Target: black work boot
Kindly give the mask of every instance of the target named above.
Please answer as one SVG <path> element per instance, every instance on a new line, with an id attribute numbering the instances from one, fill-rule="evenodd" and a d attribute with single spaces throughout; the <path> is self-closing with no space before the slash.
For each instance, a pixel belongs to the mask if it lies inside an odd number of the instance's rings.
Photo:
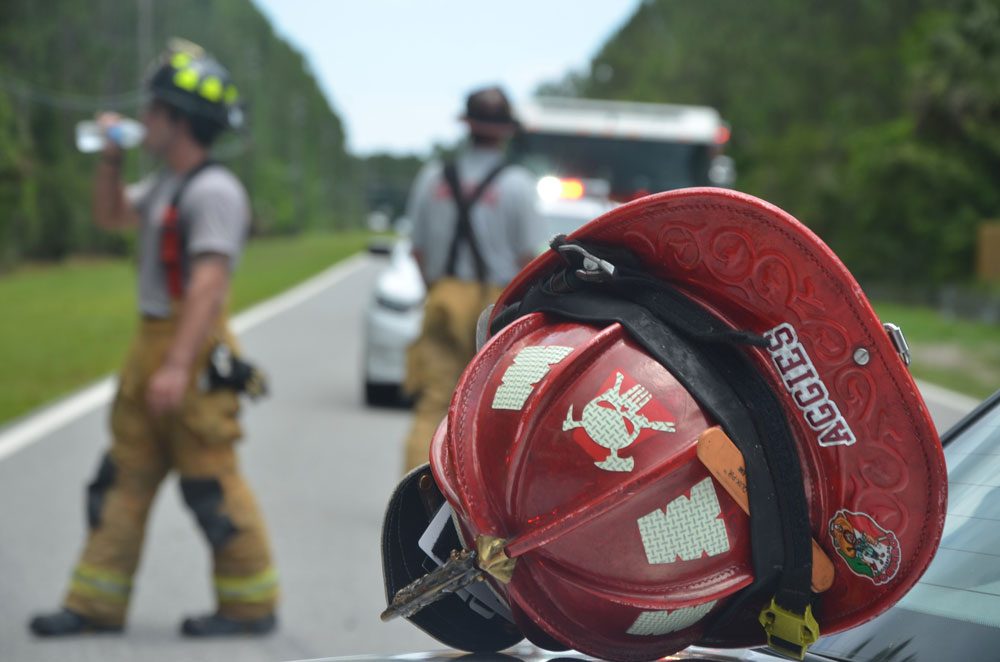
<path id="1" fill-rule="evenodd" d="M 218 613 L 197 617 L 187 618 L 182 622 L 181 633 L 186 636 L 195 637 L 209 637 L 239 635 L 265 635 L 270 633 L 275 629 L 277 622 L 276 616 L 271 614 L 255 619 L 246 620 L 229 618 Z"/>
<path id="2" fill-rule="evenodd" d="M 110 626 L 98 624 L 81 615 L 63 607 L 61 610 L 53 613 L 33 616 L 29 624 L 30 630 L 36 635 L 46 637 L 67 636 L 91 633 L 121 633 L 123 629 L 121 626 Z"/>

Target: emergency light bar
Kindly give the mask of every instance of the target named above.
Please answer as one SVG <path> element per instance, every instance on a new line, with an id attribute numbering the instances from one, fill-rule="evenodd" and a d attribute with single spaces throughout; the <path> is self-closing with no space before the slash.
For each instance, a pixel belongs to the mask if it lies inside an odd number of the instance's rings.
<path id="1" fill-rule="evenodd" d="M 538 181 L 537 188 L 538 195 L 542 200 L 549 201 L 553 201 L 561 199 L 566 199 L 571 200 L 583 197 L 585 190 L 584 184 L 580 179 L 568 178 L 563 179 L 555 176 L 545 176 Z"/>

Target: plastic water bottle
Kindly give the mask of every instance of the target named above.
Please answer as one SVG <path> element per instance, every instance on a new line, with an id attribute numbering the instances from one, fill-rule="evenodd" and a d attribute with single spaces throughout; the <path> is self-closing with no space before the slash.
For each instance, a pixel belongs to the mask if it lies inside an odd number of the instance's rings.
<path id="1" fill-rule="evenodd" d="M 76 124 L 76 145 L 78 150 L 85 153 L 92 153 L 102 151 L 105 146 L 105 140 L 110 140 L 122 149 L 131 149 L 141 144 L 145 135 L 145 128 L 140 121 L 129 118 L 123 118 L 108 128 L 106 133 L 96 121 L 86 120 Z"/>

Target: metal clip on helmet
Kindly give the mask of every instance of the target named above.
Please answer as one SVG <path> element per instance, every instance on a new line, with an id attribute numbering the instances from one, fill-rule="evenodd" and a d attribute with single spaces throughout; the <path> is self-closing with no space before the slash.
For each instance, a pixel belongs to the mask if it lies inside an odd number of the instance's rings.
<path id="1" fill-rule="evenodd" d="M 243 126 L 244 116 L 238 91 L 227 69 L 199 46 L 185 40 L 171 39 L 167 50 L 156 63 L 147 84 L 153 98 L 161 100 L 190 115 L 205 118 L 225 128 L 239 129 Z"/>
<path id="2" fill-rule="evenodd" d="M 466 369 L 431 447 L 430 464 L 406 477 L 390 501 L 382 535 L 389 615 L 400 613 L 446 644 L 471 651 L 498 650 L 526 637 L 546 649 L 573 649 L 611 660 L 653 660 L 693 644 L 721 647 L 769 645 L 799 658 L 820 633 L 834 633 L 873 618 L 899 600 L 924 572 L 941 538 L 946 502 L 946 470 L 938 436 L 899 350 L 846 268 L 813 233 L 781 209 L 750 196 L 722 189 L 697 188 L 661 193 L 620 207 L 589 223 L 529 265 L 503 293 L 489 321 L 490 337 Z"/>

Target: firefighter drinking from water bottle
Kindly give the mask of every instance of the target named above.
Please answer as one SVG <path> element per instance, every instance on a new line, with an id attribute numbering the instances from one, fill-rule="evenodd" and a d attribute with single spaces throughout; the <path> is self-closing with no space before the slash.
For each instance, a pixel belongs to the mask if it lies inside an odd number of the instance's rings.
<path id="1" fill-rule="evenodd" d="M 195 45 L 176 40 L 155 67 L 148 84 L 152 99 L 144 113 L 145 147 L 164 167 L 135 185 L 122 185 L 123 151 L 109 139 L 97 168 L 93 196 L 94 221 L 105 229 L 138 228 L 138 303 L 141 321 L 119 379 L 118 391 L 111 410 L 112 442 L 85 494 L 89 533 L 60 611 L 33 617 L 29 628 L 40 636 L 71 635 L 91 631 L 121 631 L 125 623 L 134 574 L 139 562 L 146 520 L 159 485 L 170 471 L 178 472 L 183 497 L 212 548 L 217 611 L 208 615 L 184 620 L 180 630 L 189 637 L 268 632 L 274 629 L 278 588 L 264 523 L 251 491 L 240 472 L 234 445 L 243 432 L 237 419 L 239 392 L 260 392 L 260 374 L 240 359 L 224 315 L 231 273 L 238 260 L 248 229 L 251 214 L 245 188 L 226 167 L 209 161 L 209 147 L 223 130 L 243 123 L 236 89 L 224 67 Z M 98 120 L 108 130 L 120 118 L 106 113 Z"/>

